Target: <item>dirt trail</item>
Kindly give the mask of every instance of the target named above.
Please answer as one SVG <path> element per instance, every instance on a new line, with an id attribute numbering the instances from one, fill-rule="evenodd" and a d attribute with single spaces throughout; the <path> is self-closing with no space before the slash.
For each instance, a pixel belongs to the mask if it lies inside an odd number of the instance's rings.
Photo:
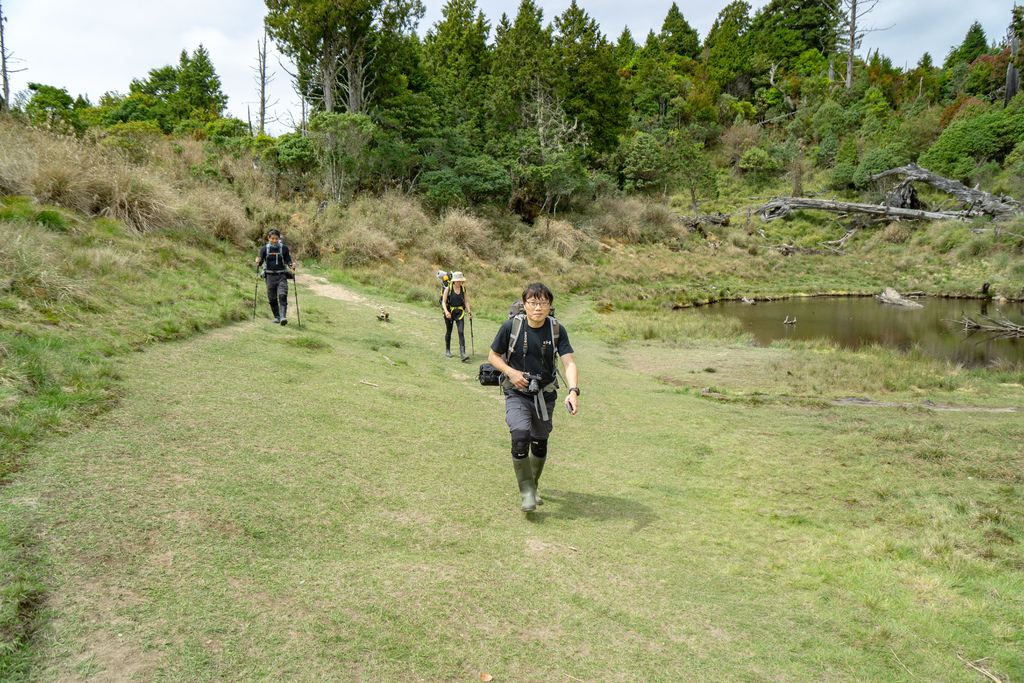
<path id="1" fill-rule="evenodd" d="M 305 273 L 296 274 L 296 283 L 305 285 L 311 289 L 317 295 L 340 300 L 352 302 L 363 302 L 367 300 L 364 297 L 360 296 L 341 286 L 331 283 L 325 278 L 320 277 Z"/>

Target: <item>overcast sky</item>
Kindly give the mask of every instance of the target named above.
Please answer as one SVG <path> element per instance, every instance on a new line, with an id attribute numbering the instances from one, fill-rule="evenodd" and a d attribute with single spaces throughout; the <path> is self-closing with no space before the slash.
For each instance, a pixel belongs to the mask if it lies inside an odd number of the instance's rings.
<path id="1" fill-rule="evenodd" d="M 244 120 L 258 111 L 255 75 L 257 44 L 262 35 L 266 5 L 260 0 L 0 0 L 5 19 L 5 46 L 14 60 L 9 63 L 10 78 L 12 96 L 33 81 L 66 89 L 73 96 L 86 95 L 94 104 L 105 91 L 127 92 L 132 78 L 145 78 L 151 69 L 177 64 L 182 48 L 191 53 L 202 43 L 208 51 L 227 95 L 230 114 Z M 980 22 L 990 43 L 1002 39 L 1010 20 L 1014 0 L 880 0 L 873 11 L 861 21 L 866 27 L 891 28 L 866 35 L 859 55 L 878 48 L 898 66 L 914 66 L 926 51 L 940 64 L 951 48 L 960 44 L 973 21 Z M 672 0 L 576 0 L 613 42 L 627 26 L 637 42 L 642 43 L 650 30 L 659 31 Z M 298 116 L 297 98 L 292 93 L 288 77 L 272 55 L 270 62 L 275 76 L 270 88 L 280 122 L 269 126 L 272 135 L 287 131 Z M 682 12 L 703 40 L 719 12 L 730 0 L 699 2 L 676 0 Z M 504 11 L 513 19 L 519 2 L 492 0 L 477 0 L 479 8 L 494 28 Z M 421 36 L 440 19 L 444 1 L 424 0 L 427 11 L 417 30 Z M 546 24 L 566 9 L 570 0 L 539 0 Z M 749 0 L 755 11 L 767 2 Z"/>

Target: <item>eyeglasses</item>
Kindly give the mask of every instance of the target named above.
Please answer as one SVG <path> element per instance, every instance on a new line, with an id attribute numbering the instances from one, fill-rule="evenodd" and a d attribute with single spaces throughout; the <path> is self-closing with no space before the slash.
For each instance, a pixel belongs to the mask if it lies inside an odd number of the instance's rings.
<path id="1" fill-rule="evenodd" d="M 524 302 L 526 307 L 537 309 L 546 307 L 550 305 L 550 302 L 543 300 L 528 300 Z"/>

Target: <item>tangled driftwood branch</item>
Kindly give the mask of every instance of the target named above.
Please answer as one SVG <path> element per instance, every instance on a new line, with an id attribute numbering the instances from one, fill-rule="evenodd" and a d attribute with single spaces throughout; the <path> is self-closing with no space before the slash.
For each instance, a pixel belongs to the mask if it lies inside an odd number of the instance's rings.
<path id="1" fill-rule="evenodd" d="M 988 324 L 981 323 L 963 314 L 960 320 L 946 320 L 962 327 L 965 332 L 979 332 L 994 335 L 992 339 L 1017 338 L 1024 338 L 1024 325 L 1017 324 L 1011 321 L 999 312 L 1000 321 L 985 315 L 979 315 L 978 317 L 988 322 Z"/>

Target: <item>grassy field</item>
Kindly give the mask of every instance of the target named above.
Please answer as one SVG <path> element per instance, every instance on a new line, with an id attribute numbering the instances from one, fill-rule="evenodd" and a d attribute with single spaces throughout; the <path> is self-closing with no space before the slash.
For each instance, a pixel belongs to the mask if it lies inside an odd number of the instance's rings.
<path id="1" fill-rule="evenodd" d="M 33 680 L 286 680 L 707 681 L 1020 680 L 1024 677 L 1024 461 L 1020 412 L 935 411 L 920 403 L 1019 406 L 1020 384 L 919 359 L 814 347 L 759 349 L 700 340 L 678 345 L 614 341 L 613 327 L 587 300 L 555 301 L 574 344 L 584 391 L 576 418 L 560 411 L 541 488 L 546 504 L 533 514 L 520 513 L 500 395 L 476 382 L 476 370 L 497 327 L 500 310 L 476 318 L 473 363 L 443 357 L 443 326 L 438 312 L 366 289 L 301 288 L 301 325 L 271 326 L 263 304 L 261 318 L 114 359 L 124 390 L 119 404 L 81 430 L 44 440 L 25 469 L 0 492 L 0 520 L 26 531 L 18 549 L 46 569 L 45 620 L 23 678 Z M 898 407 L 836 406 L 829 400 L 854 395 L 909 404 Z M 391 323 L 376 321 L 380 305 L 389 309 Z M 701 396 L 707 387 L 735 401 Z"/>

